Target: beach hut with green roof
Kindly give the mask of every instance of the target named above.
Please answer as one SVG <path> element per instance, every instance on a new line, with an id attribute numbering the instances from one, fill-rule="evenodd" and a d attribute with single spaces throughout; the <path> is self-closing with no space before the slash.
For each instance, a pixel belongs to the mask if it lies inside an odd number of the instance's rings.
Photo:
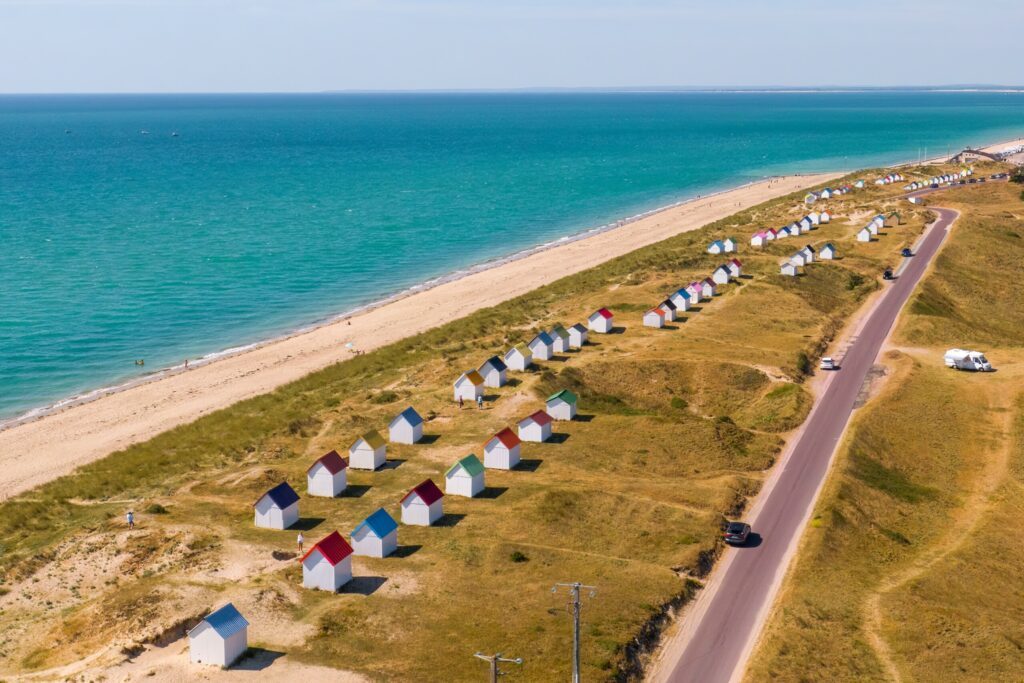
<path id="1" fill-rule="evenodd" d="M 474 497 L 483 491 L 485 487 L 485 475 L 483 463 L 473 454 L 469 454 L 452 465 L 445 473 L 445 494 L 469 497 Z"/>
<path id="2" fill-rule="evenodd" d="M 386 444 L 382 435 L 375 430 L 371 430 L 356 439 L 349 449 L 349 467 L 353 469 L 368 470 L 375 470 L 383 466 L 386 461 Z"/>
<path id="3" fill-rule="evenodd" d="M 549 334 L 552 340 L 552 349 L 554 353 L 564 353 L 570 350 L 570 339 L 569 334 L 565 327 L 559 323 L 554 326 Z"/>
<path id="4" fill-rule="evenodd" d="M 524 344 L 518 344 L 507 351 L 503 357 L 505 363 L 509 369 L 517 371 L 526 371 L 532 364 L 532 353 Z"/>
<path id="5" fill-rule="evenodd" d="M 577 396 L 570 390 L 564 389 L 548 397 L 546 401 L 546 411 L 550 416 L 556 420 L 571 420 L 576 416 L 577 402 Z"/>

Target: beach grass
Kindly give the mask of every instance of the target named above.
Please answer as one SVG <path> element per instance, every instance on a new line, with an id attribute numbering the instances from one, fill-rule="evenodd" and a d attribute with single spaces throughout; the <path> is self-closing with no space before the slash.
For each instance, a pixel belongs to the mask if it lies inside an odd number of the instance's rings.
<path id="1" fill-rule="evenodd" d="M 747 676 L 748 680 L 799 681 L 814 679 L 840 681 L 893 680 L 1019 680 L 1024 674 L 1021 656 L 1021 583 L 1024 548 L 1016 539 L 1015 524 L 1024 510 L 1020 495 L 1024 481 L 1024 353 L 1020 341 L 1024 245 L 1016 235 L 1024 230 L 1024 216 L 1012 186 L 992 184 L 943 192 L 942 204 L 960 209 L 961 215 L 931 272 L 916 291 L 894 334 L 895 348 L 883 359 L 890 373 L 881 394 L 857 414 L 801 545 L 798 557 Z M 998 369 L 994 374 L 958 373 L 943 367 L 942 353 L 951 346 L 983 349 Z"/>
<path id="2" fill-rule="evenodd" d="M 599 588 L 584 610 L 583 666 L 585 679 L 630 678 L 647 645 L 633 640 L 643 627 L 690 594 L 719 551 L 719 528 L 725 517 L 741 515 L 783 445 L 784 436 L 807 416 L 812 400 L 803 383 L 809 367 L 862 301 L 878 288 L 880 268 L 925 227 L 926 211 L 906 209 L 904 223 L 863 249 L 853 239 L 861 217 L 898 204 L 896 188 L 872 188 L 831 203 L 839 217 L 827 227 L 756 252 L 743 247 L 744 278 L 663 331 L 640 327 L 639 313 L 724 260 L 703 251 L 709 239 L 780 225 L 806 212 L 798 196 L 783 198 L 605 263 L 498 306 L 352 359 L 138 444 L 0 505 L 1 586 L 0 653 L 14 672 L 61 665 L 114 643 L 121 649 L 164 638 L 184 621 L 229 598 L 250 618 L 252 643 L 300 660 L 392 679 L 471 678 L 482 674 L 472 652 L 500 650 L 527 660 L 518 676 L 527 681 L 567 676 L 571 634 L 564 596 L 550 593 L 555 582 L 579 580 Z M 543 406 L 542 398 L 562 387 L 579 394 L 580 420 L 556 424 L 553 442 L 523 445 L 523 466 L 512 472 L 488 471 L 486 496 L 472 500 L 447 497 L 441 526 L 399 528 L 399 553 L 383 560 L 355 558 L 355 583 L 339 596 L 302 590 L 294 553 L 295 532 L 254 529 L 251 505 L 266 489 L 285 479 L 303 494 L 305 469 L 330 448 L 342 451 L 366 429 L 384 430 L 390 417 L 411 404 L 426 418 L 427 444 L 389 446 L 389 467 L 376 473 L 350 472 L 350 491 L 338 500 L 302 497 L 300 525 L 309 543 L 336 529 L 344 534 L 381 505 L 397 516 L 400 495 L 427 477 L 441 483 L 445 469 L 501 428 Z M 514 383 L 489 392 L 485 410 L 459 409 L 451 400 L 451 382 L 465 369 L 557 322 L 572 324 L 603 305 L 617 312 L 617 331 L 526 373 L 510 373 Z M 778 261 L 806 243 L 838 245 L 844 259 L 810 266 L 799 279 L 778 276 Z M 865 475 L 885 483 L 893 478 L 885 462 L 864 461 Z M 123 529 L 122 514 L 134 508 L 140 527 L 130 535 Z M 60 578 L 71 567 L 85 567 L 69 585 Z M 893 480 L 898 490 L 917 491 L 909 483 Z M 61 648 L 39 649 L 38 642 L 58 642 Z M 37 598 L 54 585 L 47 606 Z"/>

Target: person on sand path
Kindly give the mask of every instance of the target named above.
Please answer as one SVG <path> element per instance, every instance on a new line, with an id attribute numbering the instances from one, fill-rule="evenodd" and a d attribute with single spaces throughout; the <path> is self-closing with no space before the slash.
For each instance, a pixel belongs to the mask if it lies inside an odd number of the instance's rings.
<path id="1" fill-rule="evenodd" d="M 477 396 L 476 402 L 477 402 L 478 409 L 483 409 L 483 404 L 484 404 L 482 396 Z"/>
<path id="2" fill-rule="evenodd" d="M 129 530 L 133 530 L 135 521 L 134 518 L 134 514 L 132 510 L 128 510 L 126 514 L 126 520 Z"/>
<path id="3" fill-rule="evenodd" d="M 301 531 L 297 534 L 297 545 L 300 555 L 303 551 L 304 536 Z"/>
<path id="4" fill-rule="evenodd" d="M 462 396 L 460 396 L 458 400 L 458 403 L 460 410 L 464 408 L 464 400 Z"/>

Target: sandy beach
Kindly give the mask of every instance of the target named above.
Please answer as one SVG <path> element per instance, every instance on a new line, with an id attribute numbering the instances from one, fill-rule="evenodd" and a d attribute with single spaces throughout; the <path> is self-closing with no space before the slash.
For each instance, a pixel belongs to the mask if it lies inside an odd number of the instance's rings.
<path id="1" fill-rule="evenodd" d="M 352 356 L 347 344 L 365 352 L 465 316 L 481 308 L 493 306 L 546 284 L 551 271 L 571 275 L 652 243 L 700 227 L 758 203 L 825 182 L 836 173 L 775 178 L 677 205 L 618 227 L 525 256 L 398 299 L 355 315 L 181 372 L 173 373 L 95 398 L 0 431 L 0 500 L 69 473 L 82 465 L 247 398 L 262 394 Z"/>

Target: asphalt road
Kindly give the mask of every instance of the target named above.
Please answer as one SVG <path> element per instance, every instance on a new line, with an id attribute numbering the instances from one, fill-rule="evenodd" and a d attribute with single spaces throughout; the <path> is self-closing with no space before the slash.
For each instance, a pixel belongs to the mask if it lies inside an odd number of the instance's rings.
<path id="1" fill-rule="evenodd" d="M 771 599 L 775 577 L 785 571 L 788 562 L 787 551 L 800 534 L 807 514 L 828 471 L 831 459 L 848 422 L 865 379 L 902 308 L 936 253 L 957 214 L 953 210 L 931 207 L 940 217 L 918 245 L 917 251 L 895 281 L 885 283 L 887 289 L 840 361 L 841 366 L 825 390 L 756 518 L 752 531 L 761 537 L 756 547 L 739 548 L 719 579 L 716 590 L 679 659 L 671 668 L 670 681 L 702 683 L 727 683 L 742 663 L 749 642 L 760 630 L 759 615 Z"/>

